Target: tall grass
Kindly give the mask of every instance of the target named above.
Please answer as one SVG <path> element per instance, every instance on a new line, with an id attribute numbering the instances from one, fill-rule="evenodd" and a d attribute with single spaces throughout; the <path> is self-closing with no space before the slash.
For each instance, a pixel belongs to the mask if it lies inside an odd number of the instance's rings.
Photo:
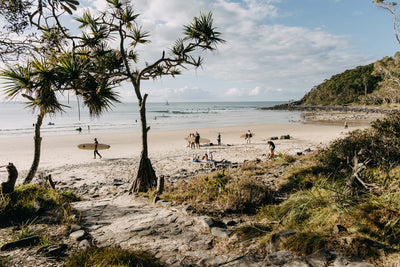
<path id="1" fill-rule="evenodd" d="M 87 267 L 91 266 L 130 267 L 160 267 L 165 266 L 161 261 L 150 254 L 146 252 L 138 251 L 132 251 L 124 249 L 118 248 L 106 248 L 92 247 L 77 252 L 68 257 L 63 266 L 66 267 Z"/>
<path id="2" fill-rule="evenodd" d="M 61 209 L 63 205 L 82 199 L 70 191 L 62 191 L 60 192 L 45 186 L 41 186 L 30 184 L 26 185 L 20 185 L 15 188 L 15 191 L 9 194 L 2 195 L 2 200 L 0 203 L 0 225 L 4 225 L 17 224 L 27 220 L 35 218 L 40 212 L 48 211 L 54 209 Z"/>

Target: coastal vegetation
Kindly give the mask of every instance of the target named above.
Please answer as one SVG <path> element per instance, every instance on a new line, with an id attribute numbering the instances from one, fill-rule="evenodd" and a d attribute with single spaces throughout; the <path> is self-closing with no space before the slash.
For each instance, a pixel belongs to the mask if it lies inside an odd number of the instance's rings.
<path id="1" fill-rule="evenodd" d="M 7 194 L 3 194 L 0 204 L 0 225 L 4 226 L 7 225 L 20 224 L 27 221 L 31 221 L 43 214 L 50 211 L 54 212 L 52 220 L 56 222 L 66 221 L 70 220 L 63 215 L 69 215 L 69 205 L 71 202 L 80 201 L 81 197 L 77 196 L 72 190 L 62 191 L 58 191 L 44 185 L 28 184 L 26 185 L 20 185 L 15 188 L 14 192 Z"/>
<path id="2" fill-rule="evenodd" d="M 103 248 L 94 247 L 81 250 L 69 256 L 63 266 L 68 267 L 74 267 L 97 266 L 119 266 L 124 267 L 137 266 L 160 267 L 165 266 L 161 261 L 150 254 L 145 252 L 139 251 L 132 251 L 115 247 L 116 248 Z"/>
<path id="3" fill-rule="evenodd" d="M 271 161 L 246 161 L 238 169 L 231 169 L 221 172 L 201 174 L 190 180 L 167 187 L 162 197 L 168 200 L 192 205 L 199 212 L 213 217 L 217 221 L 226 216 L 255 216 L 254 222 L 236 228 L 235 232 L 239 237 L 240 242 L 254 238 L 260 239 L 259 248 L 260 253 L 268 250 L 269 245 L 279 233 L 288 232 L 294 233 L 279 243 L 279 249 L 289 250 L 303 256 L 313 253 L 321 249 L 333 249 L 345 255 L 357 256 L 379 265 L 387 254 L 400 251 L 400 226 L 399 222 L 400 212 L 400 174 L 400 159 L 398 154 L 400 141 L 400 112 L 394 112 L 381 119 L 373 122 L 369 129 L 352 131 L 346 136 L 333 141 L 330 146 L 305 156 L 278 155 Z"/>

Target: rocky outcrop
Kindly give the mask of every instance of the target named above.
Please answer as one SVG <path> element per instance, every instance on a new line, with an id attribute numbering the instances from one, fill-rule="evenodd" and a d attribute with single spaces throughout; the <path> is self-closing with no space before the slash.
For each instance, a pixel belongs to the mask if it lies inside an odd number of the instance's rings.
<path id="1" fill-rule="evenodd" d="M 399 109 L 381 108 L 370 107 L 354 106 L 314 106 L 298 105 L 294 103 L 284 104 L 268 107 L 260 108 L 263 110 L 278 110 L 301 111 L 332 111 L 351 112 L 355 112 L 376 113 L 383 113 L 383 114 Z"/>

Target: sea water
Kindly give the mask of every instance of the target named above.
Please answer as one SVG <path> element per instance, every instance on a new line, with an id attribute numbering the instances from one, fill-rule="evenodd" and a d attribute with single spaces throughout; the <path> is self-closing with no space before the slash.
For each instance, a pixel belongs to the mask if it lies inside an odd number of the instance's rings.
<path id="1" fill-rule="evenodd" d="M 189 129 L 193 131 L 200 128 L 259 124 L 270 123 L 296 124 L 301 123 L 301 112 L 291 111 L 280 111 L 262 110 L 261 108 L 281 104 L 286 102 L 267 101 L 269 102 L 189 102 L 147 103 L 146 108 L 147 122 L 153 131 L 159 131 L 181 129 Z M 137 132 L 141 131 L 140 116 L 137 102 L 125 103 L 119 103 L 98 117 L 91 117 L 87 108 L 82 107 L 76 102 L 64 103 L 66 105 L 65 112 L 45 116 L 41 129 L 42 136 L 78 134 L 77 129 L 82 127 L 82 133 L 87 133 L 90 126 L 90 132 L 95 133 L 118 132 Z M 21 102 L 0 102 L 0 137 L 20 136 L 33 135 L 37 113 L 28 108 Z"/>

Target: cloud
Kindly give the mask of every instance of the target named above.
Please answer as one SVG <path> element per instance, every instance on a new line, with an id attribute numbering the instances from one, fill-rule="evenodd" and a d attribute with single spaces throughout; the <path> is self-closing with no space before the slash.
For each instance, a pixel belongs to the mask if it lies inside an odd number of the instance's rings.
<path id="1" fill-rule="evenodd" d="M 251 96 L 256 96 L 260 94 L 260 87 L 256 86 L 258 87 L 256 87 L 249 92 L 248 95 Z"/>
<path id="2" fill-rule="evenodd" d="M 243 89 L 233 88 L 229 88 L 225 93 L 225 95 L 232 97 L 241 96 L 243 95 Z"/>
<path id="3" fill-rule="evenodd" d="M 140 13 L 139 22 L 143 25 L 143 29 L 150 31 L 151 44 L 139 49 L 139 59 L 150 63 L 160 57 L 163 51 L 168 51 L 168 47 L 179 37 L 184 25 L 189 23 L 200 11 L 205 12 L 212 11 L 214 16 L 214 23 L 227 42 L 219 47 L 217 51 L 205 55 L 205 65 L 196 72 L 184 70 L 188 75 L 195 77 L 196 85 L 189 83 L 179 86 L 179 90 L 183 90 L 181 96 L 172 89 L 166 90 L 160 87 L 172 88 L 169 82 L 155 85 L 161 97 L 166 98 L 168 94 L 174 95 L 181 98 L 189 97 L 189 93 L 198 97 L 210 96 L 222 98 L 228 96 L 243 96 L 251 97 L 264 95 L 261 88 L 281 88 L 280 96 L 284 99 L 303 96 L 304 92 L 332 75 L 353 67 L 370 62 L 372 58 L 365 55 L 354 53 L 352 39 L 348 36 L 338 35 L 330 33 L 324 28 L 311 29 L 303 27 L 288 26 L 273 23 L 274 19 L 281 18 L 287 16 L 287 12 L 279 9 L 277 4 L 282 0 L 246 0 L 240 1 L 218 0 L 151 0 L 136 0 L 134 4 L 135 10 Z M 92 9 L 105 6 L 105 0 L 97 1 L 92 0 Z M 203 89 L 195 89 L 196 86 Z"/>

